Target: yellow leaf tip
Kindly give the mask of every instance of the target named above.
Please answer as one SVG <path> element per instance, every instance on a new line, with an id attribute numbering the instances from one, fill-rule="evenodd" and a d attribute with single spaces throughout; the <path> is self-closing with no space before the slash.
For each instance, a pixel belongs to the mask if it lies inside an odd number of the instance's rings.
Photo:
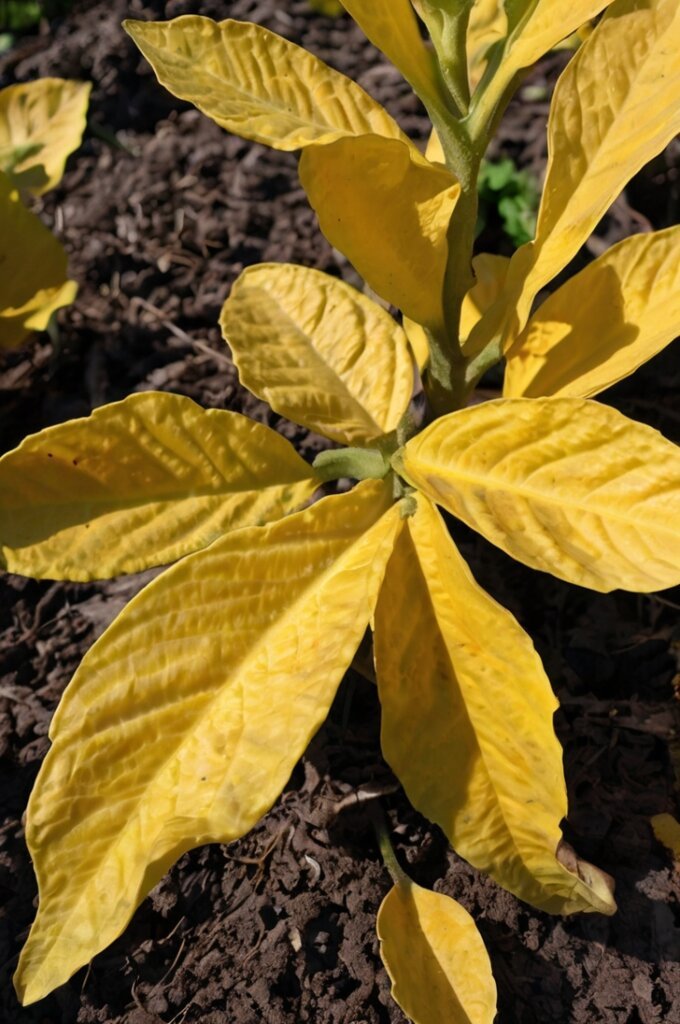
<path id="1" fill-rule="evenodd" d="M 573 907 L 586 912 L 598 912 L 610 917 L 617 912 L 617 905 L 614 897 L 615 881 L 610 875 L 579 857 L 576 852 L 566 841 L 562 840 L 556 852 L 556 857 L 558 861 L 565 869 L 579 878 L 587 888 L 587 893 L 581 907 Z"/>

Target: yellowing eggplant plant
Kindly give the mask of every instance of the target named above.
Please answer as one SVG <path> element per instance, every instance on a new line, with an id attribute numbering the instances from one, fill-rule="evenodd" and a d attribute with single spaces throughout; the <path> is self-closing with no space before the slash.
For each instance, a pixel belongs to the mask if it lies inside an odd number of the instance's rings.
<path id="1" fill-rule="evenodd" d="M 22 195 L 41 196 L 61 181 L 67 156 L 79 146 L 84 128 L 91 85 L 87 83 L 53 78 L 45 78 L 0 89 L 0 349 L 16 347 L 34 330 L 45 330 L 55 310 L 73 302 L 77 289 L 75 282 L 68 279 L 66 252 L 58 241 L 22 201 Z"/>
<path id="2" fill-rule="evenodd" d="M 328 709 L 368 625 L 373 629 L 384 753 L 415 807 L 442 828 L 457 852 L 523 900 L 551 913 L 615 912 L 610 879 L 564 844 L 559 826 L 568 810 L 561 751 L 552 726 L 557 701 L 529 636 L 476 582 L 437 511 L 437 504 L 525 564 L 594 590 L 651 591 L 680 583 L 680 453 L 656 431 L 591 398 L 630 373 L 680 333 L 680 228 L 636 236 L 612 248 L 531 311 L 539 291 L 566 267 L 630 177 L 665 146 L 680 128 L 680 8 L 675 0 L 344 0 L 345 8 L 409 81 L 429 112 L 435 132 L 424 157 L 383 109 L 354 83 L 290 42 L 256 25 L 190 16 L 163 23 L 125 24 L 162 83 L 231 131 L 284 150 L 302 150 L 300 176 L 327 238 L 345 253 L 373 290 L 403 313 L 403 327 L 378 303 L 331 276 L 291 265 L 250 266 L 235 283 L 220 320 L 243 384 L 280 414 L 338 443 L 308 466 L 281 436 L 233 412 L 204 411 L 186 398 L 143 393 L 30 437 L 0 461 L 0 556 L 5 569 L 41 578 L 88 580 L 175 562 L 140 593 L 86 655 L 53 718 L 51 744 L 28 807 L 27 838 L 38 877 L 41 904 L 14 978 L 22 1002 L 34 1002 L 62 983 L 121 932 L 142 899 L 183 852 L 203 842 L 229 842 L 246 833 L 275 801 Z M 379 912 L 379 934 L 395 997 L 417 1024 L 491 1024 L 496 994 L 487 957 L 470 917 L 448 898 L 417 888 L 391 863 L 395 886 Z M 550 156 L 535 238 L 509 260 L 473 252 L 479 166 L 495 127 L 526 69 L 555 44 L 602 14 L 555 87 L 548 128 Z M 482 373 L 505 357 L 504 397 L 474 405 L 469 400 Z M 429 411 L 421 424 L 411 414 L 415 364 L 420 369 Z M 324 480 L 356 479 L 354 489 L 308 504 Z M 416 12 L 432 39 L 423 43 Z"/>

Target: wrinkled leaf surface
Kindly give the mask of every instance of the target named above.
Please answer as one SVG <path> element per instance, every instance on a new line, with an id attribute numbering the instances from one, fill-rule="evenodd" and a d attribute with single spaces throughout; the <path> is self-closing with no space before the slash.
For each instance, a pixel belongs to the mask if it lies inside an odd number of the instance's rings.
<path id="1" fill-rule="evenodd" d="M 0 91 L 0 167 L 15 187 L 40 195 L 57 185 L 61 179 L 67 157 L 80 145 L 85 125 L 91 84 L 55 78 L 42 78 L 34 81 L 10 86 Z"/>
<path id="2" fill-rule="evenodd" d="M 364 442 L 396 428 L 407 407 L 413 390 L 413 372 L 404 332 L 388 313 L 360 292 L 334 277 L 315 270 L 288 264 L 266 264 L 247 269 L 235 284 L 220 316 L 223 334 L 231 348 L 242 384 L 269 404 L 279 414 L 342 443 L 351 445 Z"/>
<path id="3" fill-rule="evenodd" d="M 258 25 L 228 19 L 218 23 L 203 16 L 185 15 L 168 22 L 125 21 L 124 26 L 155 71 L 160 82 L 176 97 L 190 102 L 227 131 L 281 150 L 294 150 L 316 143 L 325 143 L 346 136 L 374 133 L 392 138 L 405 138 L 394 120 L 356 84 L 302 48 Z"/>
<path id="4" fill-rule="evenodd" d="M 555 88 L 549 120 L 549 161 L 535 240 L 519 249 L 512 260 L 505 294 L 475 331 L 474 347 L 479 348 L 487 338 L 498 336 L 507 350 L 526 324 L 535 295 L 571 261 L 625 184 L 680 131 L 680 73 L 677 56 L 680 51 L 680 7 L 675 0 L 615 0 L 589 38 L 570 62 Z"/>
<path id="5" fill-rule="evenodd" d="M 563 914 L 586 910 L 613 913 L 615 907 L 605 877 L 591 867 L 593 886 L 556 859 L 562 839 L 560 825 L 568 810 L 561 749 L 552 725 L 557 703 L 532 641 L 509 612 L 500 606 L 476 583 L 435 508 L 421 494 L 417 510 L 398 539 L 380 593 L 375 622 L 375 656 L 382 715 L 382 750 L 415 808 L 442 828 L 457 853 L 516 895 L 544 911 Z"/>
<path id="6" fill-rule="evenodd" d="M 522 399 L 493 400 L 440 418 L 404 446 L 400 466 L 408 481 L 519 561 L 579 585 L 606 592 L 618 588 L 644 593 L 680 583 L 680 450 L 651 428 L 633 421 L 607 406 L 576 398 Z"/>
<path id="7" fill-rule="evenodd" d="M 371 617 L 385 565 L 402 521 L 382 486 L 368 481 L 347 494 L 331 497 L 274 524 L 237 531 L 175 565 L 139 594 L 85 656 L 52 722 L 52 745 L 36 782 L 27 813 L 27 837 L 39 883 L 40 909 L 19 961 L 15 984 L 24 1004 L 39 1000 L 121 933 L 138 904 L 180 855 L 205 842 L 228 842 L 246 833 L 274 802 L 327 711 Z"/>
<path id="8" fill-rule="evenodd" d="M 186 397 L 148 391 L 98 409 L 88 417 L 67 422 L 26 438 L 19 447 L 0 459 L 0 565 L 10 571 L 40 578 L 82 580 L 106 578 L 171 562 L 214 541 L 229 530 L 266 523 L 296 509 L 308 499 L 318 485 L 311 468 L 281 435 L 236 412 L 204 410 Z"/>

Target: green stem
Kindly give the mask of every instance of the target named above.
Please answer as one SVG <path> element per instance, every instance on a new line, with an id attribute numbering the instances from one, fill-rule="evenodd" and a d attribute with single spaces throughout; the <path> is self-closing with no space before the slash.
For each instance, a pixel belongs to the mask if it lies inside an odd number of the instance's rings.
<path id="1" fill-rule="evenodd" d="M 466 369 L 466 389 L 468 393 L 473 391 L 480 379 L 488 370 L 499 362 L 501 358 L 501 350 L 499 340 L 493 339 L 479 354 L 468 362 Z"/>
<path id="2" fill-rule="evenodd" d="M 389 835 L 384 813 L 377 801 L 372 801 L 369 806 L 369 812 L 383 861 L 395 885 L 410 885 L 410 879 L 398 863 Z"/>

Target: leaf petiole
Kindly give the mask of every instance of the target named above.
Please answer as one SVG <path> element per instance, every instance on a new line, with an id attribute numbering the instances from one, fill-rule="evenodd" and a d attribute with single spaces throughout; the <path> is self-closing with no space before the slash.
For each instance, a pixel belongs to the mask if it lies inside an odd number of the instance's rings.
<path id="1" fill-rule="evenodd" d="M 382 479 L 387 476 L 391 468 L 388 455 L 379 449 L 366 449 L 355 447 L 327 450 L 319 453 L 314 460 L 313 465 L 317 475 L 324 482 L 335 480 L 345 477 L 357 480 L 374 479 Z"/>

